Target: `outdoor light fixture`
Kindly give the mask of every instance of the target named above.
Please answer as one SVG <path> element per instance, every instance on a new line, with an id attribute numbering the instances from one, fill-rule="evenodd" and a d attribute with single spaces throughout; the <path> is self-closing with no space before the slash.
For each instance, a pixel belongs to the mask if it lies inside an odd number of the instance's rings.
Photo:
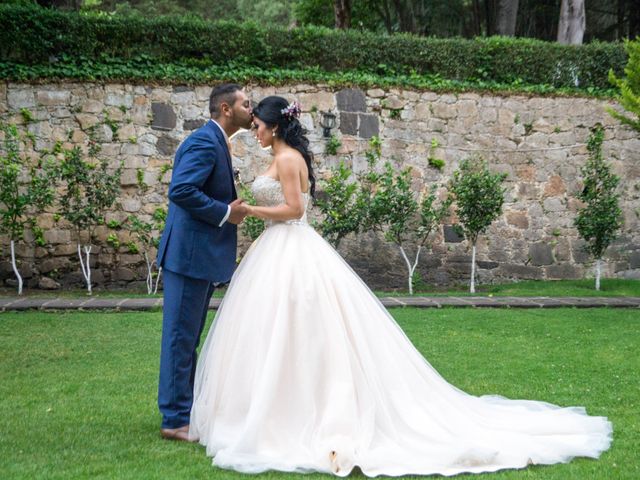
<path id="1" fill-rule="evenodd" d="M 322 118 L 320 124 L 323 128 L 323 136 L 328 139 L 331 135 L 330 130 L 336 126 L 335 125 L 336 115 L 330 112 L 321 112 Z"/>

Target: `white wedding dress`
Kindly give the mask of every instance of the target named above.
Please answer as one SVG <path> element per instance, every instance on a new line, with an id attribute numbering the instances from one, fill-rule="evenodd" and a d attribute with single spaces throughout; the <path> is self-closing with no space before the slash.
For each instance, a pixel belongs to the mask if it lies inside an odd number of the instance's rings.
<path id="1" fill-rule="evenodd" d="M 203 347 L 197 367 L 190 435 L 197 437 L 218 467 L 251 473 L 273 470 L 304 472 L 317 471 L 347 476 L 356 465 L 366 476 L 417 474 L 449 475 L 566 462 L 577 456 L 596 458 L 611 445 L 612 425 L 605 417 L 589 417 L 581 407 L 563 408 L 543 402 L 507 399 L 497 396 L 472 397 L 446 382 L 421 355 L 371 291 L 328 243 L 307 224 L 306 214 L 298 221 L 272 222 L 250 248 L 235 273 Z M 277 205 L 285 201 L 278 180 L 264 176 L 256 178 L 252 189 L 259 205 Z"/>

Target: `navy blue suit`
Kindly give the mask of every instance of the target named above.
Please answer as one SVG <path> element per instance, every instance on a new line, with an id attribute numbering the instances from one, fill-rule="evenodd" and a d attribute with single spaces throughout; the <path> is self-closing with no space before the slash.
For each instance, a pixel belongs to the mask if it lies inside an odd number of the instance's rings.
<path id="1" fill-rule="evenodd" d="M 228 222 L 218 226 L 227 213 L 229 205 L 237 196 L 234 184 L 231 160 L 223 132 L 210 120 L 185 140 L 176 152 L 169 192 L 169 209 L 166 224 L 158 250 L 158 265 L 163 266 L 164 303 L 158 405 L 163 416 L 161 428 L 178 428 L 188 424 L 193 397 L 193 385 L 196 363 L 196 351 L 205 322 L 208 306 L 215 284 L 230 281 L 236 264 L 237 226 Z"/>

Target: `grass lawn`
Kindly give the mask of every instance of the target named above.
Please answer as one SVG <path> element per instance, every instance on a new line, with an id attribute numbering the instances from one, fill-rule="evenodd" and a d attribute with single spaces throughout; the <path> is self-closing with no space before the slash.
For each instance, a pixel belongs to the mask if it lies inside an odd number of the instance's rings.
<path id="1" fill-rule="evenodd" d="M 583 297 L 640 296 L 640 280 L 624 279 L 601 279 L 601 291 L 594 290 L 594 279 L 580 279 L 578 280 L 526 280 L 517 282 L 500 284 L 484 284 L 476 285 L 476 293 L 472 296 L 484 296 L 488 295 L 499 296 L 531 296 L 564 297 L 570 296 Z M 415 292 L 415 296 L 465 296 L 470 295 L 468 285 L 459 285 L 455 287 L 443 287 L 427 286 Z M 376 294 L 380 296 L 406 296 L 408 292 L 389 292 L 377 291 Z"/>
<path id="2" fill-rule="evenodd" d="M 534 280 L 492 285 L 477 285 L 475 296 L 544 296 L 555 297 L 578 296 L 586 297 L 601 296 L 640 296 L 640 280 L 614 279 L 602 279 L 600 292 L 594 289 L 594 279 L 581 279 L 579 280 Z M 462 296 L 472 295 L 468 292 L 468 285 L 460 285 L 453 287 L 437 287 L 428 285 L 416 291 L 415 296 L 445 296 L 449 295 Z M 67 289 L 50 291 L 24 289 L 24 296 L 35 297 L 56 298 L 60 297 L 73 298 L 91 298 L 85 290 L 77 289 L 71 290 Z M 127 290 L 105 290 L 99 289 L 94 289 L 92 297 L 105 298 L 148 298 L 147 292 Z M 408 291 L 376 291 L 377 296 L 408 296 Z M 0 297 L 17 297 L 16 289 L 2 288 L 0 292 Z M 224 297 L 225 288 L 215 289 L 214 297 L 219 298 Z M 162 297 L 161 291 L 156 295 L 150 295 L 155 298 Z"/>
<path id="3" fill-rule="evenodd" d="M 159 415 L 155 406 L 156 396 L 161 313 L 77 313 L 0 313 L 0 407 L 3 414 L 0 423 L 0 477 L 10 479 L 195 479 L 316 479 L 330 476 L 269 473 L 253 477 L 215 469 L 201 446 L 164 441 L 159 438 Z M 637 457 L 640 447 L 640 392 L 638 382 L 640 367 L 640 312 L 630 309 L 479 310 L 475 309 L 418 310 L 406 308 L 391 311 L 417 347 L 448 381 L 472 394 L 498 393 L 508 397 L 544 400 L 562 405 L 584 405 L 591 414 L 608 416 L 614 423 L 614 444 L 599 460 L 577 459 L 567 464 L 475 476 L 463 475 L 455 478 L 524 479 L 640 479 L 640 463 Z M 350 478 L 365 478 L 357 472 Z"/>

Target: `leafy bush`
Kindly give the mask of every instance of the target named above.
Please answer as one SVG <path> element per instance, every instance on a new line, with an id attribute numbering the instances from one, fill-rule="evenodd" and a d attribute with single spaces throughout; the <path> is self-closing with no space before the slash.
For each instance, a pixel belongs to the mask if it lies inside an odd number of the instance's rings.
<path id="1" fill-rule="evenodd" d="M 154 67 L 153 79 L 173 78 L 188 79 L 185 71 L 195 72 L 225 66 L 236 76 L 234 80 L 244 80 L 247 69 L 320 71 L 329 73 L 344 72 L 359 72 L 355 82 L 366 81 L 368 76 L 398 78 L 400 83 L 427 79 L 434 85 L 441 81 L 470 82 L 479 87 L 491 88 L 493 84 L 510 85 L 548 85 L 556 88 L 609 89 L 607 74 L 610 69 L 620 75 L 627 59 L 622 44 L 596 42 L 581 46 L 567 46 L 535 40 L 498 37 L 471 40 L 427 38 L 404 34 L 390 36 L 358 31 L 341 31 L 312 26 L 290 29 L 258 26 L 254 23 L 210 22 L 194 17 L 161 17 L 151 18 L 97 14 L 82 14 L 22 5 L 1 5 L 0 13 L 3 28 L 0 32 L 0 77 L 15 78 L 33 71 L 28 67 L 64 65 L 72 77 L 91 78 L 91 71 L 85 64 L 108 63 L 115 65 L 130 62 L 138 67 L 145 62 Z M 131 69 L 112 68 L 110 78 L 129 78 Z M 39 69 L 42 76 L 64 76 L 65 71 Z M 74 71 L 74 64 L 85 65 L 83 76 Z M 278 82 L 278 73 L 268 80 Z M 284 80 L 293 80 L 286 74 Z"/>

